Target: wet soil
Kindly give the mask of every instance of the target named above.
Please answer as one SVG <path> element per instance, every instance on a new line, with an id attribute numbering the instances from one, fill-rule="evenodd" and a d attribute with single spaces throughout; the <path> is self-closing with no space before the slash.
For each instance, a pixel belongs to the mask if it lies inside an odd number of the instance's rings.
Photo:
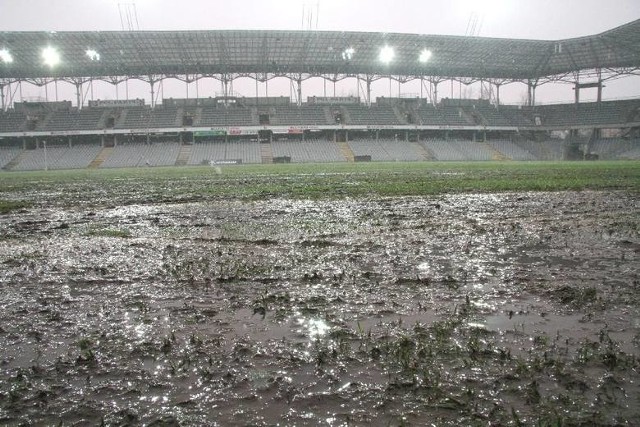
<path id="1" fill-rule="evenodd" d="M 0 425 L 135 425 L 634 425 L 640 417 L 640 205 L 636 194 L 623 192 L 563 192 L 547 193 L 463 195 L 310 201 L 290 200 L 192 202 L 93 207 L 89 211 L 79 206 L 33 207 L 0 215 L 0 370 Z"/>

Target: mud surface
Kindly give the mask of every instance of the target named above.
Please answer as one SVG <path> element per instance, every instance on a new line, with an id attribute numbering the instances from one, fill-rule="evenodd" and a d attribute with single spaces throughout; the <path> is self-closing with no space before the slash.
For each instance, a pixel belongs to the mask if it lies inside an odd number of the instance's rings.
<path id="1" fill-rule="evenodd" d="M 640 417 L 640 277 L 640 205 L 635 193 L 565 192 L 326 201 L 281 200 L 114 206 L 83 209 L 79 207 L 29 208 L 0 216 L 0 341 L 0 424 L 149 425 L 635 425 Z"/>

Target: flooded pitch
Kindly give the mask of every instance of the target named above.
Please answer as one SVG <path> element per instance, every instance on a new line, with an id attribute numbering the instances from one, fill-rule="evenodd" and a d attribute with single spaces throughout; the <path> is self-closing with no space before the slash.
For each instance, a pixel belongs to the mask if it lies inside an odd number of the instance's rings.
<path id="1" fill-rule="evenodd" d="M 95 207 L 88 211 L 79 207 L 29 208 L 0 215 L 0 314 L 1 424 L 130 425 L 634 425 L 640 418 L 640 206 L 636 195 L 624 192 L 561 192 L 547 193 L 460 195 L 319 201 L 267 200 Z"/>

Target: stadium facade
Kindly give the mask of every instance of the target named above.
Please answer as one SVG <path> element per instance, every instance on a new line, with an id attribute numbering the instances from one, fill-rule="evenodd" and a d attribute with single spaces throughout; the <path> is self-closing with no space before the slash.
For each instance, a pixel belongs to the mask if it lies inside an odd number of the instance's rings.
<path id="1" fill-rule="evenodd" d="M 640 74 L 640 20 L 592 36 L 555 41 L 380 33 L 297 31 L 62 32 L 0 32 L 0 90 L 3 111 L 0 115 L 0 166 L 11 170 L 44 168 L 157 165 L 231 162 L 395 160 L 461 160 L 636 157 L 640 125 L 640 100 L 601 101 L 605 81 Z M 117 85 L 135 78 L 149 83 L 151 105 L 140 99 L 105 101 L 86 99 L 94 81 L 104 81 Z M 158 85 L 171 78 L 189 83 L 209 79 L 219 80 L 223 89 L 221 96 L 202 98 L 159 99 Z M 234 97 L 233 81 L 249 77 L 258 83 L 285 76 L 295 88 L 293 97 L 258 97 Z M 341 97 L 327 96 L 303 98 L 303 83 L 310 78 L 321 78 L 330 83 L 354 77 L 362 90 L 359 96 Z M 22 102 L 20 94 L 24 84 L 55 88 L 60 81 L 76 86 L 76 101 Z M 574 83 L 575 104 L 536 106 L 535 91 L 540 85 L 558 81 Z M 371 98 L 371 84 L 378 79 L 392 79 L 402 83 L 419 80 L 422 94 L 412 98 Z M 438 84 L 456 80 L 464 84 L 481 83 L 483 99 L 447 99 L 438 96 Z M 525 106 L 502 105 L 499 88 L 512 83 L 523 83 L 529 89 Z M 580 90 L 596 88 L 597 102 L 580 103 Z M 114 161 L 121 152 L 123 159 L 137 158 L 135 164 Z M 84 151 L 80 161 L 64 160 Z"/>

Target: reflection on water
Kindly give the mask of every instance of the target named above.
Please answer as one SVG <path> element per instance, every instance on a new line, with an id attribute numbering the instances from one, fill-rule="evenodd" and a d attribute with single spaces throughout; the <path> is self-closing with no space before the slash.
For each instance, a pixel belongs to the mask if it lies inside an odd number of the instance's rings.
<path id="1" fill-rule="evenodd" d="M 307 331 L 307 335 L 312 339 L 320 338 L 326 335 L 330 329 L 330 327 L 324 320 L 320 319 L 306 319 L 302 318 L 297 320 L 305 327 Z"/>
<path id="2" fill-rule="evenodd" d="M 635 361 L 614 349 L 637 356 L 640 318 L 635 287 L 637 224 L 629 199 L 583 193 L 572 196 L 538 195 L 529 202 L 512 195 L 317 201 L 278 200 L 119 207 L 43 216 L 42 211 L 0 218 L 0 223 L 10 234 L 0 242 L 0 337 L 5 344 L 0 359 L 2 415 L 9 425 L 60 423 L 78 423 L 114 425 L 161 424 L 203 425 L 212 419 L 224 420 L 223 425 L 424 425 L 434 418 L 430 407 L 438 408 L 444 425 L 466 425 L 479 421 L 512 424 L 511 407 L 527 409 L 537 387 L 554 387 L 540 390 L 545 402 L 561 403 L 555 389 L 575 400 L 608 385 L 592 381 L 589 371 L 574 363 L 576 354 L 594 365 L 621 361 L 615 371 L 631 402 L 639 395 Z M 596 213 L 591 227 L 569 227 L 548 211 L 551 205 L 577 211 L 599 200 L 606 215 Z M 579 308 L 573 298 L 552 293 L 558 285 L 584 284 L 595 289 L 595 295 L 573 292 L 589 304 Z M 627 221 L 628 236 L 601 240 L 599 230 Z M 128 238 L 86 235 L 92 229 L 130 231 Z M 539 367 L 544 371 L 521 371 L 532 356 L 555 363 Z M 626 419 L 633 410 L 611 405 L 607 410 Z M 481 418 L 458 420 L 461 415 L 474 413 Z M 41 216 L 66 222 L 62 228 Z M 498 387 L 504 372 L 508 390 Z M 605 346 L 609 338 L 620 344 Z"/>

